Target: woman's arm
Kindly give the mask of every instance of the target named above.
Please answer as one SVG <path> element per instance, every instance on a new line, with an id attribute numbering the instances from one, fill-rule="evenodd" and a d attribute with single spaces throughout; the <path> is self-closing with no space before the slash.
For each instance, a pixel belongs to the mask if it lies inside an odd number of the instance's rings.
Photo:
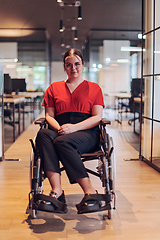
<path id="1" fill-rule="evenodd" d="M 94 105 L 92 109 L 92 116 L 89 118 L 81 122 L 74 124 L 66 124 L 62 125 L 58 131 L 59 135 L 66 134 L 67 134 L 81 130 L 89 129 L 90 128 L 94 127 L 99 124 L 101 119 L 102 119 L 103 107 L 104 106 L 98 105 Z"/>
<path id="2" fill-rule="evenodd" d="M 58 122 L 56 121 L 54 117 L 55 117 L 55 108 L 49 107 L 45 107 L 45 117 L 47 121 L 51 128 L 53 128 L 53 129 L 58 131 L 60 128 L 60 126 Z"/>

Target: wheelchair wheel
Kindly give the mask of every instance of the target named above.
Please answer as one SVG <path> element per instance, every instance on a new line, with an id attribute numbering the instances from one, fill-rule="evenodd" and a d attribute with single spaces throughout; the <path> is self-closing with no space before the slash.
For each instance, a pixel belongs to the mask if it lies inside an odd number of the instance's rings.
<path id="1" fill-rule="evenodd" d="M 113 151 L 110 157 L 110 162 L 109 175 L 109 179 L 112 179 L 112 192 L 115 193 L 116 176 L 116 169 L 115 156 L 114 151 Z M 113 139 L 114 138 L 110 137 L 110 142 L 109 140 L 110 144 L 110 150 L 113 146 Z"/>
<path id="2" fill-rule="evenodd" d="M 114 149 L 113 145 L 113 141 L 112 137 L 109 136 L 109 134 L 107 134 L 108 150 L 108 160 L 107 158 L 108 164 L 108 175 L 110 183 L 110 190 L 113 192 L 115 192 L 115 188 L 116 174 L 115 158 L 115 157 L 113 149 Z"/>
<path id="3" fill-rule="evenodd" d="M 111 219 L 112 217 L 112 210 L 110 208 L 108 211 L 108 219 Z"/>
<path id="4" fill-rule="evenodd" d="M 30 189 L 31 187 L 30 196 L 31 194 L 30 204 L 31 214 L 32 218 L 36 218 L 37 212 L 38 211 L 33 208 L 34 202 L 34 198 L 35 194 L 39 193 L 42 194 L 43 190 L 43 186 L 42 175 L 40 171 L 41 161 L 40 157 L 35 156 L 33 149 L 31 150 L 30 159 Z"/>
<path id="5" fill-rule="evenodd" d="M 113 147 L 113 141 L 112 136 L 111 138 L 107 132 L 106 135 L 106 153 L 103 157 L 102 162 L 103 162 L 102 166 L 102 170 L 103 174 L 102 180 L 105 193 L 106 194 L 110 197 L 110 203 L 111 209 L 108 209 L 108 219 L 111 219 L 112 217 L 112 208 L 115 209 L 115 172 L 115 161 Z M 114 197 L 114 207 L 112 207 L 112 203 Z"/>
<path id="6" fill-rule="evenodd" d="M 102 162 L 103 160 L 102 167 L 102 185 L 104 188 L 104 192 L 108 197 L 108 204 L 109 208 L 110 209 L 106 210 L 108 214 L 107 213 L 107 218 L 110 219 L 112 218 L 112 208 L 111 204 L 112 200 L 112 189 L 111 191 L 112 186 L 112 182 L 109 176 L 109 172 L 108 159 L 104 156 L 103 155 Z M 106 214 L 105 213 L 103 217 L 106 218 Z"/>
<path id="7" fill-rule="evenodd" d="M 42 175 L 40 171 L 41 165 L 41 160 L 39 156 L 35 156 L 35 154 L 32 148 L 30 158 L 30 181 L 31 193 L 42 193 L 43 189 L 43 183 L 42 178 L 41 174 Z"/>

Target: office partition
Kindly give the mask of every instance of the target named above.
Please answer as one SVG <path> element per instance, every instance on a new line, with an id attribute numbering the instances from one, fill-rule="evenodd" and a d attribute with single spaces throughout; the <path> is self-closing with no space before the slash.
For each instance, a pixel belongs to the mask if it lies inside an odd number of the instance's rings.
<path id="1" fill-rule="evenodd" d="M 140 141 L 140 158 L 147 163 L 160 172 L 160 149 L 159 145 L 160 133 L 160 91 L 159 93 L 160 85 L 160 64 L 159 66 L 160 58 L 160 18 L 159 14 L 160 2 L 159 0 L 142 0 L 142 34 L 146 37 L 145 44 L 143 39 L 142 42 L 142 79 L 144 78 L 145 85 L 144 92 L 144 96 L 141 92 L 141 99 L 144 103 L 144 114 L 141 113 L 141 118 Z"/>
<path id="2" fill-rule="evenodd" d="M 0 66 L 0 161 L 2 161 L 4 157 L 4 129 L 3 125 L 4 121 L 4 117 L 3 102 L 3 86 L 4 88 L 3 79 L 3 65 L 1 61 Z"/>

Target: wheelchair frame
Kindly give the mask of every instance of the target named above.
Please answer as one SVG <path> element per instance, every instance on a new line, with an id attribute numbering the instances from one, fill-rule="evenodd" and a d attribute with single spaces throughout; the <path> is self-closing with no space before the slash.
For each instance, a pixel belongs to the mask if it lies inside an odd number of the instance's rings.
<path id="1" fill-rule="evenodd" d="M 115 179 L 116 173 L 114 153 L 113 140 L 112 138 L 106 130 L 106 125 L 112 123 L 108 120 L 102 119 L 99 125 L 101 131 L 100 136 L 100 144 L 101 149 L 93 153 L 82 154 L 81 157 L 82 161 L 85 162 L 91 160 L 98 160 L 97 172 L 90 169 L 86 168 L 87 172 L 95 176 L 99 177 L 102 183 L 102 187 L 104 187 L 104 193 L 107 198 L 107 203 L 108 219 L 111 219 L 112 215 L 112 202 L 113 204 L 113 209 L 115 209 L 116 200 L 115 189 Z M 37 150 L 35 146 L 35 140 L 30 139 L 32 147 L 30 158 L 30 180 L 31 190 L 29 194 L 29 207 L 31 210 L 31 217 L 36 218 L 37 211 L 35 207 L 35 201 L 37 201 L 37 196 L 42 196 L 43 192 L 43 182 L 45 178 L 44 172 L 41 168 L 41 160 Z M 45 118 L 39 118 L 33 123 L 41 125 L 39 129 L 46 128 L 47 123 Z M 61 171 L 65 170 L 65 168 L 61 167 Z M 62 210 L 65 212 L 65 209 Z"/>

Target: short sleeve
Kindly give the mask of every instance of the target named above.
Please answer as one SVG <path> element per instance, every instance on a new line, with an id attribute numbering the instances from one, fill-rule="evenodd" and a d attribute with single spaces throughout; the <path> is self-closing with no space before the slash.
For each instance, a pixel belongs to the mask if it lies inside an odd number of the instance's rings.
<path id="1" fill-rule="evenodd" d="M 96 90 L 97 93 L 95 97 L 94 105 L 102 105 L 104 109 L 104 106 L 105 108 L 104 101 L 102 91 L 100 87 L 99 86 L 98 84 L 97 87 L 97 92 Z"/>
<path id="2" fill-rule="evenodd" d="M 53 107 L 54 109 L 55 105 L 55 102 L 53 93 L 51 84 L 47 89 L 44 95 L 44 99 L 42 105 L 42 106 L 47 107 Z"/>

